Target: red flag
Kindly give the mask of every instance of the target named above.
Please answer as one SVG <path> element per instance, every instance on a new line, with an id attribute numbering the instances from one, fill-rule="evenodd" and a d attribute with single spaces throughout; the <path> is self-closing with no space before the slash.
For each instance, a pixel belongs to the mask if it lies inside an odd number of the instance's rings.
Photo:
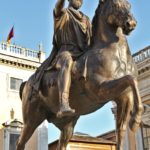
<path id="1" fill-rule="evenodd" d="M 7 43 L 10 44 L 11 37 L 12 39 L 14 36 L 14 27 L 12 27 L 7 38 Z"/>

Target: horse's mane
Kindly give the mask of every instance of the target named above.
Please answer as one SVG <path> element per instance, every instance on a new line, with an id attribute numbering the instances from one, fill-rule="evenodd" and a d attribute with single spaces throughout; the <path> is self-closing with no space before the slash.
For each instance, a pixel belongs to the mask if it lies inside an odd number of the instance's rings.
<path id="1" fill-rule="evenodd" d="M 97 30 L 98 22 L 98 17 L 101 10 L 100 6 L 101 8 L 100 0 L 97 8 L 96 7 L 94 18 L 93 16 L 92 23 L 92 34 L 91 43 L 92 45 L 94 41 L 94 37 Z"/>

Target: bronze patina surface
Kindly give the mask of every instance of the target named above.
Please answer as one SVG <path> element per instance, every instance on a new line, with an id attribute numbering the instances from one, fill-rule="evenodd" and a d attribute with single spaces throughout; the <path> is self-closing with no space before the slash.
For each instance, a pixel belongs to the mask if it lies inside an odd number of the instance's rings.
<path id="1" fill-rule="evenodd" d="M 54 43 L 55 54 L 49 57 L 53 59 L 48 58 L 38 70 L 27 82 L 23 83 L 20 89 L 20 95 L 22 100 L 23 112 L 24 127 L 17 143 L 17 150 L 24 150 L 25 144 L 29 139 L 38 125 L 46 119 L 51 123 L 58 127 L 61 131 L 61 135 L 59 141 L 58 150 L 66 150 L 67 143 L 72 136 L 74 127 L 79 117 L 85 114 L 91 113 L 99 109 L 111 100 L 115 101 L 117 105 L 117 118 L 116 122 L 117 134 L 117 150 L 123 150 L 123 143 L 126 130 L 128 123 L 131 130 L 136 132 L 141 122 L 141 115 L 143 111 L 143 107 L 139 93 L 137 79 L 137 69 L 132 58 L 125 35 L 127 35 L 136 27 L 136 21 L 130 11 L 130 5 L 127 0 L 100 0 L 92 22 L 92 36 L 90 45 L 88 47 L 88 41 L 86 38 L 86 44 L 81 43 L 81 49 L 82 54 L 74 58 L 72 54 L 73 49 L 69 45 L 68 49 L 64 48 L 60 41 L 68 39 L 63 39 L 61 29 L 59 25 L 54 29 L 56 32 L 58 26 L 60 31 L 54 35 Z M 68 104 L 68 95 L 69 97 L 69 104 L 71 108 L 63 108 L 62 112 L 68 109 L 71 109 L 64 115 L 58 116 L 58 112 L 60 111 L 60 93 L 61 89 L 58 84 L 58 81 L 64 79 L 59 77 L 62 73 L 62 67 L 69 67 L 68 80 L 67 77 L 65 82 L 70 82 L 67 90 L 69 93 L 66 98 Z M 70 60 L 67 66 L 60 66 L 65 62 L 67 58 L 71 59 L 71 68 L 70 65 Z M 89 37 L 89 34 L 85 34 L 84 29 L 80 31 L 78 39 L 82 37 L 81 32 L 85 36 Z M 38 86 L 34 86 L 37 82 L 36 78 L 39 79 Z M 60 86 L 65 86 L 64 82 L 60 82 Z M 64 50 L 63 55 L 60 51 L 61 47 Z M 73 11 L 69 8 L 62 11 Z M 83 28 L 79 24 L 73 28 L 79 27 Z M 70 0 L 70 3 L 74 1 L 79 1 L 77 0 Z M 67 53 L 69 48 L 72 52 Z M 70 41 L 79 44 L 77 41 Z M 56 14 L 60 12 L 56 10 Z M 74 108 L 75 112 L 71 112 Z M 77 50 L 77 53 L 80 49 L 76 49 Z M 63 2 L 63 0 L 57 2 Z M 62 9 L 63 5 L 60 5 Z M 69 31 L 69 28 L 65 29 Z M 65 33 L 66 35 L 71 33 Z"/>

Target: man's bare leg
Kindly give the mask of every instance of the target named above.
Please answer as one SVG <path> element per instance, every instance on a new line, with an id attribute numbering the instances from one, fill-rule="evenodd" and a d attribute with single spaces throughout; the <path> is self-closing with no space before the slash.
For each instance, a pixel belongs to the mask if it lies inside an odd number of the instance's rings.
<path id="1" fill-rule="evenodd" d="M 65 59 L 61 65 L 62 67 L 61 66 L 58 78 L 58 83 L 59 93 L 60 109 L 58 113 L 57 114 L 58 117 L 69 116 L 73 114 L 74 114 L 75 110 L 70 107 L 69 104 L 69 94 L 71 83 L 71 72 L 73 61 L 71 55 L 67 55 Z"/>

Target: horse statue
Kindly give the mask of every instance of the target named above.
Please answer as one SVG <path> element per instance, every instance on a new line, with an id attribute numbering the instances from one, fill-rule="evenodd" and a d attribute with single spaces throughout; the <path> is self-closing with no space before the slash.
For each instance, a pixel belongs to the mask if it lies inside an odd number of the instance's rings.
<path id="1" fill-rule="evenodd" d="M 93 33 L 92 42 L 88 51 L 87 51 L 76 61 L 74 63 L 72 71 L 72 79 L 70 95 L 70 106 L 75 109 L 75 115 L 59 118 L 56 115 L 59 108 L 59 100 L 57 82 L 58 71 L 54 70 L 46 71 L 41 80 L 40 89 L 29 101 L 29 94 L 32 88 L 30 84 L 29 80 L 21 85 L 20 92 L 22 100 L 22 106 L 24 126 L 17 143 L 17 150 L 24 150 L 26 142 L 27 142 L 37 127 L 46 119 L 60 129 L 61 133 L 57 150 L 65 150 L 68 143 L 73 134 L 74 127 L 80 116 L 91 113 L 101 108 L 108 102 L 113 100 L 117 105 L 116 119 L 117 137 L 117 150 L 123 150 L 124 137 L 128 123 L 131 130 L 135 132 L 138 128 L 141 122 L 141 115 L 143 111 L 143 107 L 139 93 L 137 81 L 137 69 L 132 58 L 125 35 L 127 35 L 136 27 L 136 21 L 130 11 L 130 5 L 127 0 L 100 0 L 92 22 L 93 28 Z"/>

